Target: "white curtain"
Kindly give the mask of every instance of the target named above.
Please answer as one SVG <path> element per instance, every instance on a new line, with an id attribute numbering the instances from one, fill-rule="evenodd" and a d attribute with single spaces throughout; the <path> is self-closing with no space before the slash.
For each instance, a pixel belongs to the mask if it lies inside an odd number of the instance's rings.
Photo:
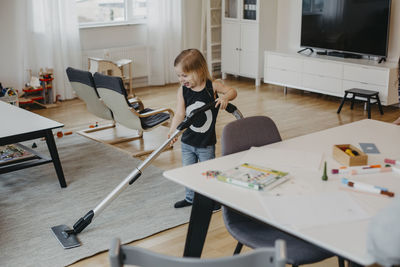
<path id="1" fill-rule="evenodd" d="M 148 20 L 147 24 L 148 30 L 148 38 L 147 42 L 149 63 L 148 61 L 148 81 L 149 85 L 163 85 L 169 83 L 173 83 L 178 81 L 173 67 L 173 62 L 175 58 L 182 50 L 182 0 L 148 0 Z"/>
<path id="2" fill-rule="evenodd" d="M 32 74 L 37 77 L 40 68 L 52 68 L 54 72 L 53 91 L 53 100 L 57 96 L 61 99 L 70 99 L 74 97 L 72 89 L 66 75 L 65 71 L 67 67 L 81 68 L 81 52 L 78 21 L 76 13 L 75 0 L 25 0 L 25 31 L 24 64 L 25 70 L 32 69 Z"/>

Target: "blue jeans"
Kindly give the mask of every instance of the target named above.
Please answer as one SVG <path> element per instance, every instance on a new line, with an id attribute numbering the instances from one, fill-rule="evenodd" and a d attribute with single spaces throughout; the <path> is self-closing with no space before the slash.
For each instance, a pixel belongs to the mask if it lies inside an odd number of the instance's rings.
<path id="1" fill-rule="evenodd" d="M 185 166 L 215 158 L 215 145 L 208 146 L 204 148 L 201 148 L 188 145 L 184 143 L 181 143 L 182 158 L 182 162 L 183 166 Z M 188 188 L 185 188 L 186 191 L 185 198 L 186 201 L 192 203 L 193 201 L 194 193 L 195 192 Z"/>

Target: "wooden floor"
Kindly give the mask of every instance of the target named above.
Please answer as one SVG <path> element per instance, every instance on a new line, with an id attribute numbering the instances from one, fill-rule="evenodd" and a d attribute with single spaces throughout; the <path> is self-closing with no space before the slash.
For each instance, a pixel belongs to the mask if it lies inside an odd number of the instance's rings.
<path id="1" fill-rule="evenodd" d="M 238 97 L 232 103 L 236 105 L 245 117 L 257 115 L 266 115 L 273 119 L 277 125 L 283 140 L 368 118 L 362 102 L 355 105 L 353 110 L 350 110 L 350 104 L 345 104 L 340 114 L 336 114 L 341 98 L 326 96 L 294 89 L 288 89 L 288 93 L 284 95 L 282 87 L 263 84 L 257 89 L 254 85 L 254 80 L 229 77 L 225 82 L 238 90 Z M 83 102 L 77 99 L 61 102 L 58 108 L 31 110 L 37 113 L 65 124 L 64 132 L 82 130 L 97 122 L 100 126 L 108 123 L 87 112 Z M 182 225 L 132 243 L 134 245 L 144 247 L 157 252 L 169 255 L 182 256 L 187 226 Z M 217 212 L 213 216 L 203 253 L 204 257 L 211 258 L 231 255 L 236 244 L 234 240 L 225 229 L 222 219 L 221 212 Z M 175 109 L 177 84 L 164 86 L 140 88 L 135 90 L 136 95 L 141 98 L 145 106 L 154 108 L 165 107 Z M 160 127 L 153 131 L 144 133 L 144 140 L 138 140 L 127 143 L 122 143 L 115 146 L 132 154 L 144 150 L 157 148 L 167 137 L 168 128 Z M 180 146 L 179 141 L 173 149 L 162 153 L 157 159 L 153 161 L 153 165 L 165 170 L 181 166 Z M 392 122 L 400 116 L 400 109 L 394 106 L 384 107 L 384 115 L 380 115 L 377 107 L 372 105 L 372 119 L 388 122 Z M 105 252 L 73 264 L 74 267 L 83 266 L 109 266 L 106 252 Z M 217 156 L 220 156 L 220 136 L 224 125 L 236 119 L 228 112 L 221 112 L 219 116 L 216 129 L 217 133 Z M 120 126 L 118 129 L 96 133 L 96 139 L 109 140 L 117 137 L 134 134 Z M 332 258 L 325 261 L 310 265 L 315 267 L 330 266 L 337 266 L 337 258 Z"/>

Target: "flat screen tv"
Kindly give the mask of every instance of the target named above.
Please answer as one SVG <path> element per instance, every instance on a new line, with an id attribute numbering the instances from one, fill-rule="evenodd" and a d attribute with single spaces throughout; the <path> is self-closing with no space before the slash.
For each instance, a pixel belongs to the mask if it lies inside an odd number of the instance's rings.
<path id="1" fill-rule="evenodd" d="M 376 56 L 386 57 L 387 53 L 391 0 L 302 0 L 301 47 L 318 48 L 330 51 L 334 51 Z"/>

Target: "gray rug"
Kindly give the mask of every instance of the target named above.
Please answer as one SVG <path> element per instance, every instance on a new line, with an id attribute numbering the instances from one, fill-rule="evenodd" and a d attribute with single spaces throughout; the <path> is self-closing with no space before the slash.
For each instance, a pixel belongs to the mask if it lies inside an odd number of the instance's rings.
<path id="1" fill-rule="evenodd" d="M 190 209 L 173 209 L 173 203 L 184 196 L 184 188 L 163 178 L 161 170 L 151 166 L 145 169 L 142 176 L 130 186 L 100 214 L 92 222 L 79 236 L 82 246 L 64 251 L 49 229 L 54 225 L 65 224 L 71 227 L 81 217 L 93 208 L 140 163 L 125 152 L 74 134 L 56 140 L 68 187 L 61 189 L 52 164 L 47 164 L 6 174 L 0 175 L 0 266 L 64 266 L 108 249 L 112 237 L 119 237 L 124 244 L 173 227 L 188 222 Z M 38 151 L 48 151 L 44 141 L 36 140 Z"/>

